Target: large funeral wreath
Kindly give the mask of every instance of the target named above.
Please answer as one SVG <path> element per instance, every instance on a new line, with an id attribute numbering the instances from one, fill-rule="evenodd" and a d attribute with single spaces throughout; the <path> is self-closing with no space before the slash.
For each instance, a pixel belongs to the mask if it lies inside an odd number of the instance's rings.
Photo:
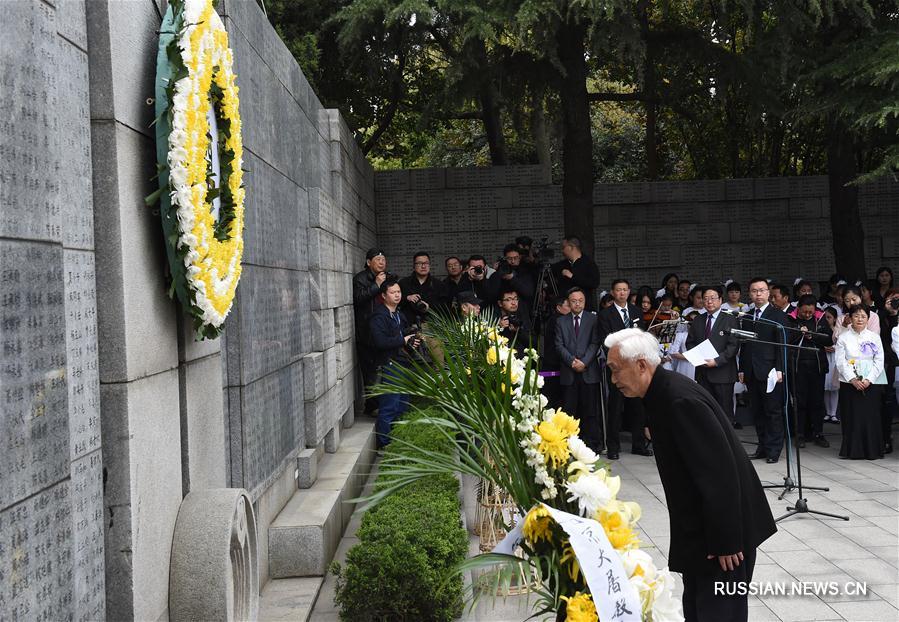
<path id="1" fill-rule="evenodd" d="M 219 334 L 232 305 L 241 272 L 245 190 L 243 185 L 241 124 L 232 55 L 224 25 L 214 9 L 212 0 L 171 0 L 161 27 L 156 82 L 156 134 L 160 189 L 158 195 L 172 279 L 172 290 L 191 315 L 199 338 L 214 338 Z"/>

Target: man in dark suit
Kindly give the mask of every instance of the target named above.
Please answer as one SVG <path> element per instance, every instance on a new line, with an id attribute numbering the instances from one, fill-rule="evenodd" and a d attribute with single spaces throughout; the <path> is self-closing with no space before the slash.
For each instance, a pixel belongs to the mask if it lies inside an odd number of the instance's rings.
<path id="1" fill-rule="evenodd" d="M 686 342 L 687 349 L 691 349 L 708 339 L 719 354 L 717 358 L 707 360 L 705 365 L 697 367 L 695 371 L 695 380 L 710 393 L 730 419 L 734 417 L 733 391 L 737 376 L 737 365 L 736 356 L 739 349 L 739 340 L 727 331 L 740 326 L 737 319 L 721 310 L 723 295 L 720 287 L 708 286 L 702 289 L 702 298 L 705 312 L 695 318 L 691 324 Z"/>
<path id="2" fill-rule="evenodd" d="M 758 440 L 758 450 L 749 457 L 753 459 L 766 459 L 767 464 L 778 462 L 783 443 L 784 394 L 783 380 L 785 353 L 784 348 L 747 339 L 741 346 L 738 378 L 747 387 Z M 741 319 L 741 329 L 756 333 L 760 341 L 784 343 L 784 333 L 777 325 L 785 326 L 788 322 L 787 316 L 769 303 L 769 289 L 767 281 L 762 278 L 753 278 L 749 286 L 750 297 L 755 306 L 749 317 Z M 772 369 L 776 372 L 777 382 L 772 392 L 767 392 L 767 380 Z"/>
<path id="3" fill-rule="evenodd" d="M 570 310 L 569 315 L 560 317 L 556 323 L 555 346 L 561 360 L 560 369 L 560 382 L 563 392 L 564 410 L 572 416 L 580 420 L 582 433 L 585 443 L 597 452 L 602 448 L 602 431 L 598 414 L 598 385 L 600 381 L 600 371 L 596 357 L 600 345 L 596 313 L 585 310 L 586 299 L 584 291 L 579 288 L 573 288 L 566 294 Z"/>
<path id="4" fill-rule="evenodd" d="M 791 343 L 810 349 L 792 349 L 790 353 L 791 369 L 792 374 L 790 378 L 796 407 L 796 424 L 795 433 L 797 445 L 801 448 L 805 447 L 805 439 L 811 438 L 820 447 L 827 448 L 831 446 L 823 434 L 823 428 L 825 377 L 829 367 L 825 348 L 833 345 L 832 331 L 822 312 L 817 309 L 817 299 L 812 295 L 804 295 L 799 298 L 793 324 L 800 332 L 791 332 L 790 339 Z"/>
<path id="5" fill-rule="evenodd" d="M 682 573 L 684 586 L 683 603 L 687 621 L 740 622 L 748 619 L 747 593 L 739 594 L 737 582 L 751 582 L 757 547 L 777 530 L 760 481 L 725 414 L 707 391 L 684 376 L 661 368 L 657 340 L 647 332 L 631 329 L 610 335 L 603 344 L 609 348 L 608 366 L 612 371 L 612 381 L 625 396 L 642 398 L 652 433 L 657 465 L 668 505 L 671 537 L 668 561 L 670 569 Z M 722 593 L 716 590 L 716 582 L 728 582 Z"/>
<path id="6" fill-rule="evenodd" d="M 644 434 L 645 420 L 642 403 L 637 399 L 631 399 L 623 396 L 613 384 L 609 382 L 609 391 L 606 428 L 607 457 L 611 460 L 618 459 L 620 451 L 620 441 L 619 436 L 622 425 L 622 416 L 629 423 L 632 434 L 632 454 L 652 456 L 652 450 L 648 448 L 648 442 Z M 624 279 L 614 279 L 610 288 L 613 304 L 599 312 L 600 335 L 601 344 L 609 334 L 635 326 L 641 315 L 640 310 L 635 305 L 627 303 L 630 292 L 629 282 Z"/>

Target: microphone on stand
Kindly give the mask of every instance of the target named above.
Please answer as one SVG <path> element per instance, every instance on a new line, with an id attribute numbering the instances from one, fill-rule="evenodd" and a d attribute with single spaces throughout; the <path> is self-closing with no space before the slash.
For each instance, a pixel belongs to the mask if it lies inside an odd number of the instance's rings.
<path id="1" fill-rule="evenodd" d="M 739 329 L 731 328 L 726 328 L 718 332 L 720 336 L 730 334 L 740 338 L 747 339 L 758 339 L 758 333 Z"/>

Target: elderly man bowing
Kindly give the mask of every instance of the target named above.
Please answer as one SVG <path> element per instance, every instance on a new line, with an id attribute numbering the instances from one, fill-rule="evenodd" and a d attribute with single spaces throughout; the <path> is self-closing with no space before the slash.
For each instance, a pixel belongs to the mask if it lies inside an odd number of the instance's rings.
<path id="1" fill-rule="evenodd" d="M 684 613 L 687 621 L 746 621 L 748 616 L 747 594 L 738 585 L 751 581 L 758 545 L 775 533 L 776 527 L 758 477 L 721 407 L 704 388 L 683 376 L 660 367 L 659 344 L 652 335 L 637 329 L 627 329 L 609 335 L 605 341 L 613 382 L 625 396 L 642 398 L 655 448 L 655 456 L 669 511 L 671 541 L 668 561 L 671 569 L 682 573 L 684 585 Z"/>

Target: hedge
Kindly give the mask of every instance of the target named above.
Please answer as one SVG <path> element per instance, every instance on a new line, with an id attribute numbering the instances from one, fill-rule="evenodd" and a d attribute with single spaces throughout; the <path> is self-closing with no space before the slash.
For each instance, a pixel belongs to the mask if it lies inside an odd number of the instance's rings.
<path id="1" fill-rule="evenodd" d="M 446 581 L 451 569 L 467 557 L 468 534 L 461 524 L 458 481 L 450 475 L 438 475 L 425 478 L 394 493 L 364 515 L 358 535 L 361 542 L 349 550 L 344 565 L 333 563 L 332 570 L 337 576 L 336 602 L 340 609 L 341 620 L 357 622 L 394 621 L 425 621 L 448 622 L 460 617 L 463 606 L 463 589 L 461 575 Z M 412 422 L 426 415 L 425 411 L 409 414 L 405 419 L 408 424 L 394 426 L 392 437 L 416 446 L 449 453 L 453 448 L 430 425 Z M 400 443 L 392 442 L 386 450 L 387 455 L 400 456 L 409 450 Z M 384 485 L 383 473 L 375 482 L 376 488 Z"/>

